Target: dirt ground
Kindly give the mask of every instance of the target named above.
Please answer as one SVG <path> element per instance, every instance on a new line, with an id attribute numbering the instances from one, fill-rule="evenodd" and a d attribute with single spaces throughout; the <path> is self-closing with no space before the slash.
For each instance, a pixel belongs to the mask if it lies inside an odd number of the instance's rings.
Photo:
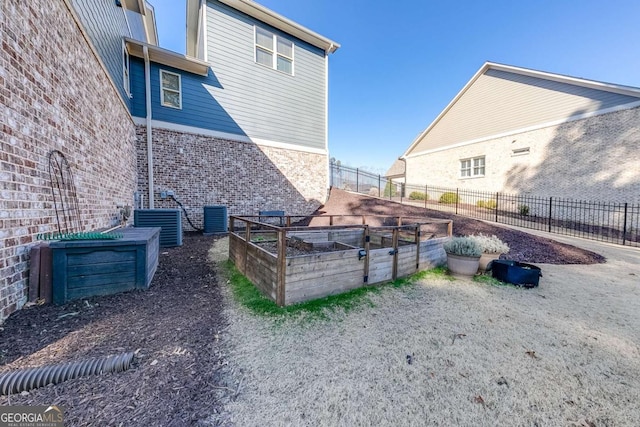
<path id="1" fill-rule="evenodd" d="M 0 396 L 0 405 L 58 405 L 64 407 L 67 426 L 113 425 L 142 426 L 230 425 L 229 416 L 223 408 L 233 407 L 243 381 L 234 382 L 237 376 L 229 375 L 229 360 L 221 343 L 228 327 L 222 293 L 213 266 L 206 262 L 207 253 L 216 239 L 186 232 L 182 247 L 161 249 L 159 266 L 149 290 L 85 299 L 61 306 L 34 306 L 15 313 L 0 326 L 0 374 L 18 369 L 80 360 L 136 350 L 133 366 L 126 372 L 78 379 L 13 396 Z M 510 245 L 509 259 L 536 263 L 585 264 L 605 262 L 601 255 L 548 239 L 453 215 L 455 234 L 494 233 Z M 450 218 L 444 213 L 359 196 L 334 189 L 329 202 L 318 212 L 336 214 L 425 215 L 438 218 Z"/>
<path id="2" fill-rule="evenodd" d="M 51 305 L 27 308 L 13 314 L 0 327 L 0 374 L 12 370 L 80 360 L 137 350 L 133 366 L 126 372 L 83 378 L 13 396 L 0 396 L 0 405 L 56 405 L 64 407 L 66 426 L 120 425 L 125 426 L 160 426 L 215 425 L 208 421 L 234 393 L 226 388 L 219 374 L 220 367 L 226 364 L 219 343 L 219 334 L 227 327 L 222 312 L 222 298 L 215 273 L 206 262 L 207 252 L 215 239 L 190 233 L 184 235 L 184 245 L 177 248 L 161 248 L 160 262 L 150 289 L 81 300 L 61 306 Z"/>
<path id="3" fill-rule="evenodd" d="M 520 231 L 481 221 L 443 212 L 406 205 L 402 205 L 391 201 L 363 196 L 333 188 L 326 204 L 317 210 L 316 214 L 338 215 L 359 214 L 368 214 L 398 216 L 424 216 L 432 218 L 453 219 L 453 235 L 460 236 L 481 233 L 491 235 L 495 235 L 508 244 L 510 248 L 510 252 L 500 258 L 532 263 L 565 264 L 592 264 L 605 262 L 605 258 L 601 255 L 547 238 L 533 235 Z"/>

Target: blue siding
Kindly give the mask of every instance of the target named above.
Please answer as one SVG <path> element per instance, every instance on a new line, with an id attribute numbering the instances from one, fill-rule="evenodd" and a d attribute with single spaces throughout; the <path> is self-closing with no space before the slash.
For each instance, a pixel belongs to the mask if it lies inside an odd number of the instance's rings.
<path id="1" fill-rule="evenodd" d="M 207 6 L 207 27 L 208 59 L 214 74 L 220 84 L 211 88 L 211 92 L 221 106 L 248 136 L 321 149 L 325 148 L 326 115 L 325 92 L 325 56 L 324 51 L 272 28 L 217 1 L 208 1 Z M 294 43 L 294 77 L 257 64 L 254 60 L 254 24 L 287 38 Z"/>
<path id="2" fill-rule="evenodd" d="M 124 9 L 116 6 L 114 1 L 108 0 L 72 0 L 73 5 L 88 35 L 98 54 L 105 65 L 122 98 L 128 102 L 123 83 L 123 64 L 122 37 L 130 35 L 125 16 Z"/>
<path id="3" fill-rule="evenodd" d="M 155 63 L 151 63 L 151 70 L 152 118 L 157 120 L 239 135 L 247 135 L 214 98 L 211 92 L 211 87 L 220 86 L 210 70 L 208 77 L 200 76 Z M 146 117 L 146 107 L 144 69 L 144 62 L 137 58 L 131 58 L 131 89 L 132 93 L 131 108 L 132 115 L 139 117 Z M 181 75 L 182 93 L 182 109 L 161 106 L 160 87 L 160 69 Z"/>

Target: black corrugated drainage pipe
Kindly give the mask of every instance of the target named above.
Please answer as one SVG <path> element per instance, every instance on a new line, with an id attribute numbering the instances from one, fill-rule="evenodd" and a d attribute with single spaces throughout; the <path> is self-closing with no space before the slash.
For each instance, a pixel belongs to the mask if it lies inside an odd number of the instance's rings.
<path id="1" fill-rule="evenodd" d="M 6 373 L 0 376 L 0 395 L 16 394 L 51 384 L 57 384 L 67 380 L 87 376 L 111 372 L 122 372 L 129 368 L 134 356 L 133 351 L 119 355 L 115 355 L 61 364 L 45 366 L 37 368 L 30 368 Z"/>

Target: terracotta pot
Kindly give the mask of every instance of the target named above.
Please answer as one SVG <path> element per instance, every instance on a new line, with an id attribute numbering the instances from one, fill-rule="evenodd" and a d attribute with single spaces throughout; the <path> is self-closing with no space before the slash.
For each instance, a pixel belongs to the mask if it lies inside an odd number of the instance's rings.
<path id="1" fill-rule="evenodd" d="M 487 265 L 492 261 L 499 259 L 499 258 L 501 254 L 499 253 L 483 253 L 480 258 L 479 265 L 479 272 L 482 273 L 486 272 Z"/>
<path id="2" fill-rule="evenodd" d="M 474 276 L 478 270 L 480 259 L 480 257 L 473 257 L 463 256 L 452 254 L 447 254 L 447 266 L 450 272 L 454 276 L 468 278 Z"/>

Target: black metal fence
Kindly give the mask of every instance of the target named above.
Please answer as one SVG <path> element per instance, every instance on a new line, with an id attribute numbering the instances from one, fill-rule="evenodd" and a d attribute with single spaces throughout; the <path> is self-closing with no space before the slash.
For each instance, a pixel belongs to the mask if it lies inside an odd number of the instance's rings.
<path id="1" fill-rule="evenodd" d="M 619 244 L 640 247 L 640 204 L 585 201 L 552 197 L 544 197 L 498 193 L 423 185 L 405 184 L 398 180 L 388 179 L 379 175 L 353 168 L 331 163 L 330 168 L 331 185 L 337 188 L 412 205 L 493 222 Z"/>

